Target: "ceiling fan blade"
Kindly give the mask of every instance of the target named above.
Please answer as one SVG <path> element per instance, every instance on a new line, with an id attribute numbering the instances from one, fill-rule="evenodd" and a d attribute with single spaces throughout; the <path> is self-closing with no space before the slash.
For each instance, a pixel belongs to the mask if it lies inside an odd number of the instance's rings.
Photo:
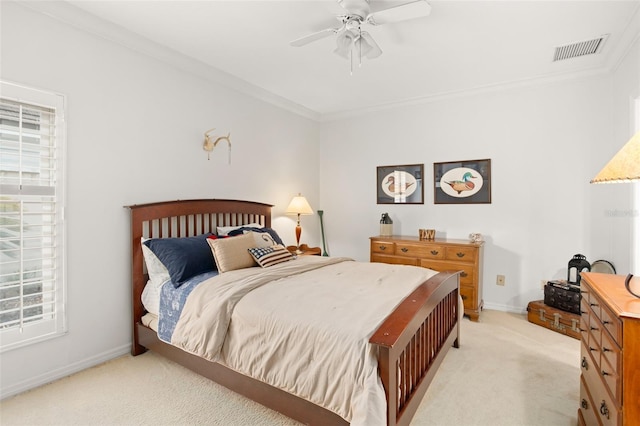
<path id="1" fill-rule="evenodd" d="M 371 35 L 367 32 L 362 32 L 360 36 L 363 39 L 368 43 L 371 48 L 365 55 L 368 59 L 374 59 L 378 57 L 383 53 L 381 49 L 374 40 Z"/>
<path id="2" fill-rule="evenodd" d="M 313 33 L 295 40 L 290 42 L 290 45 L 296 47 L 300 47 L 317 40 L 336 34 L 338 31 L 337 29 L 330 28 L 314 33 Z"/>
<path id="3" fill-rule="evenodd" d="M 372 25 L 379 25 L 428 16 L 431 10 L 431 6 L 424 0 L 418 0 L 407 3 L 379 11 L 372 13 L 367 17 L 366 22 Z"/>

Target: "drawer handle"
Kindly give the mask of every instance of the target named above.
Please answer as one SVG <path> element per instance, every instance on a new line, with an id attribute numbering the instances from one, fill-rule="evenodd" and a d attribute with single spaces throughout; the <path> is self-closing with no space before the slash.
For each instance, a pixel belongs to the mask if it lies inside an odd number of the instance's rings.
<path id="1" fill-rule="evenodd" d="M 612 349 L 611 349 L 604 347 L 603 348 L 603 352 L 612 352 Z"/>
<path id="2" fill-rule="evenodd" d="M 604 325 L 611 324 L 613 323 L 611 321 L 603 320 L 602 322 Z"/>
<path id="3" fill-rule="evenodd" d="M 595 307 L 600 306 L 596 303 L 590 303 L 590 306 Z"/>
<path id="4" fill-rule="evenodd" d="M 585 356 L 584 358 L 583 356 L 581 364 L 582 368 L 585 368 L 583 369 L 588 370 L 589 366 L 588 367 L 588 363 Z"/>
<path id="5" fill-rule="evenodd" d="M 460 274 L 461 277 L 466 277 L 469 275 L 465 272 L 463 270 Z"/>
<path id="6" fill-rule="evenodd" d="M 457 255 L 456 256 L 459 258 L 461 258 L 465 256 L 465 253 L 459 252 L 455 254 Z"/>
<path id="7" fill-rule="evenodd" d="M 589 350 L 592 351 L 597 351 L 597 348 L 589 347 Z"/>
<path id="8" fill-rule="evenodd" d="M 401 250 L 404 254 L 405 253 L 409 250 L 405 247 L 402 247 Z"/>
<path id="9" fill-rule="evenodd" d="M 380 248 L 379 249 L 383 251 L 386 250 L 387 247 L 382 245 L 378 247 Z"/>
<path id="10" fill-rule="evenodd" d="M 593 331 L 595 331 L 600 330 L 596 327 L 591 326 L 590 329 Z"/>
<path id="11" fill-rule="evenodd" d="M 611 374 L 606 372 L 607 371 L 602 370 L 601 373 L 603 377 L 606 376 L 607 376 Z"/>
<path id="12" fill-rule="evenodd" d="M 431 250 L 430 253 L 435 256 L 436 255 L 440 254 L 439 253 L 439 251 L 437 250 Z"/>
<path id="13" fill-rule="evenodd" d="M 586 410 L 587 408 L 588 410 L 588 404 L 587 400 L 583 398 L 581 402 L 581 407 Z"/>
<path id="14" fill-rule="evenodd" d="M 600 407 L 600 413 L 608 419 L 609 419 L 609 410 L 607 406 L 605 401 L 603 400 Z"/>

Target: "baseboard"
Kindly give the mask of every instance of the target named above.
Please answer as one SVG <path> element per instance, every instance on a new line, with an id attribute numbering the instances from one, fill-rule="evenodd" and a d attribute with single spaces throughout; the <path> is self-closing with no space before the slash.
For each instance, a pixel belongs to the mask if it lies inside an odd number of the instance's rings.
<path id="1" fill-rule="evenodd" d="M 484 303 L 483 309 L 495 310 L 504 312 L 520 314 L 525 314 L 527 313 L 526 308 L 518 307 L 514 306 L 497 304 L 489 303 Z"/>
<path id="2" fill-rule="evenodd" d="M 29 379 L 7 387 L 0 389 L 0 400 L 7 398 L 52 382 L 70 375 L 100 364 L 126 354 L 130 353 L 131 345 L 127 344 L 122 346 L 85 359 L 66 366 Z"/>

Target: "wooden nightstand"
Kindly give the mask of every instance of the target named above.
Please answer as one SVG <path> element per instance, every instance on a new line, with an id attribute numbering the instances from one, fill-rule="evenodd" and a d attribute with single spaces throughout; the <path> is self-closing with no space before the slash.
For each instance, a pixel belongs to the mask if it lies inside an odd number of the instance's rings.
<path id="1" fill-rule="evenodd" d="M 310 247 L 306 244 L 300 244 L 300 251 L 302 252 L 297 255 L 313 255 L 320 256 L 321 254 L 321 248 L 317 247 Z M 296 254 L 297 247 L 295 246 L 287 246 L 287 250 L 291 252 L 292 254 Z"/>

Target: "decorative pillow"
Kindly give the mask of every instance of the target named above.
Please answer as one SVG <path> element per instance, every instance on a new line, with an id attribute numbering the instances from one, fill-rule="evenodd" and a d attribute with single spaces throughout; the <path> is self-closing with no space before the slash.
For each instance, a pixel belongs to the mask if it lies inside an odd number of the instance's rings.
<path id="1" fill-rule="evenodd" d="M 244 234 L 233 238 L 215 239 L 206 239 L 209 245 L 219 272 L 222 273 L 229 271 L 256 266 L 254 259 L 249 253 L 248 249 L 255 246 L 255 237 L 251 234 Z"/>
<path id="2" fill-rule="evenodd" d="M 277 245 L 269 247 L 259 247 L 251 248 L 248 250 L 259 265 L 264 268 L 268 267 L 294 259 L 293 255 L 282 245 Z"/>
<path id="3" fill-rule="evenodd" d="M 152 251 L 143 243 L 149 239 L 142 237 L 141 240 L 143 255 L 151 284 L 157 288 L 161 287 L 166 281 L 170 280 L 170 276 L 168 270 Z"/>
<path id="4" fill-rule="evenodd" d="M 271 228 L 252 227 L 248 225 L 231 231 L 227 234 L 230 236 L 238 235 L 242 233 L 246 233 L 250 231 L 264 234 L 268 234 L 274 242 L 269 245 L 284 245 L 283 241 L 279 236 L 276 231 Z"/>
<path id="5" fill-rule="evenodd" d="M 240 228 L 248 227 L 261 228 L 262 225 L 257 223 L 252 223 L 250 224 L 235 226 L 217 227 L 216 232 L 218 236 L 225 236 L 229 234 L 232 231 L 236 230 Z"/>
<path id="6" fill-rule="evenodd" d="M 207 243 L 207 237 L 211 234 L 205 234 L 194 237 L 176 238 L 162 238 L 146 240 L 143 244 L 147 246 L 157 257 L 167 269 L 173 285 L 177 288 L 188 279 L 199 274 L 215 270 L 216 266 L 210 249 Z"/>

